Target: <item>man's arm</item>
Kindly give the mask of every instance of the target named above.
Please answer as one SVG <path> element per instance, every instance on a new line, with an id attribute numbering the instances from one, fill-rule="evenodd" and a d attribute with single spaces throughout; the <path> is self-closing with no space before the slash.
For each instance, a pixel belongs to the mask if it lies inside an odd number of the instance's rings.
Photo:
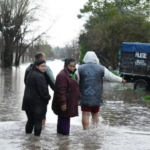
<path id="1" fill-rule="evenodd" d="M 122 78 L 118 76 L 115 75 L 111 72 L 105 67 L 104 68 L 104 78 L 107 80 L 117 82 L 121 82 L 126 83 L 126 81 Z"/>
<path id="2" fill-rule="evenodd" d="M 47 65 L 46 67 L 46 73 L 45 71 L 46 80 L 49 85 L 54 92 L 54 90 L 55 81 L 53 73 L 49 67 Z"/>

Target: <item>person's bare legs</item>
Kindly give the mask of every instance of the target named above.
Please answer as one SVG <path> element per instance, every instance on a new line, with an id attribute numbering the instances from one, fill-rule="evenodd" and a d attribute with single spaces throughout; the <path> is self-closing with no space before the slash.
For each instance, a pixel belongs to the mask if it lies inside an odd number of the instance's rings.
<path id="1" fill-rule="evenodd" d="M 99 122 L 99 118 L 98 113 L 91 113 L 92 115 L 93 124 L 97 124 Z"/>
<path id="2" fill-rule="evenodd" d="M 88 130 L 89 128 L 89 122 L 90 112 L 88 112 L 82 111 L 82 122 L 83 128 L 84 130 Z"/>
<path id="3" fill-rule="evenodd" d="M 45 125 L 46 120 L 44 118 L 42 121 L 42 126 L 46 126 Z"/>

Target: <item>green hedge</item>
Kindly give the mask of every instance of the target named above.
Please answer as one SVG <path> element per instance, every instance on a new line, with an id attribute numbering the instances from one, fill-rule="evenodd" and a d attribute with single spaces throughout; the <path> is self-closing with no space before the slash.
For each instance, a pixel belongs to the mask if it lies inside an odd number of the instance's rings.
<path id="1" fill-rule="evenodd" d="M 150 95 L 146 95 L 143 99 L 143 100 L 148 101 L 150 102 Z"/>

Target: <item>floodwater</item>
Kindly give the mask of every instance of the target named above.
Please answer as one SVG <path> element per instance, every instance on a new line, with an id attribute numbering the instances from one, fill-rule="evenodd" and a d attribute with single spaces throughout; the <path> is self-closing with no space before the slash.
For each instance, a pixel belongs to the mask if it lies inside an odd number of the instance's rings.
<path id="1" fill-rule="evenodd" d="M 141 91 L 133 91 L 133 85 L 128 83 L 129 84 L 124 85 L 121 83 L 104 82 L 104 104 L 101 108 L 99 115 L 100 122 L 97 127 L 91 124 L 89 131 L 83 131 L 81 124 L 81 112 L 79 106 L 79 117 L 71 118 L 71 132 L 70 136 L 64 136 L 56 134 L 56 128 L 57 116 L 54 115 L 51 109 L 51 100 L 48 106 L 47 119 L 47 124 L 43 129 L 40 137 L 35 137 L 32 135 L 27 135 L 24 133 L 24 129 L 26 118 L 25 113 L 21 109 L 22 99 L 24 91 L 24 74 L 26 67 L 30 64 L 25 64 L 16 69 L 15 66 L 11 69 L 0 70 L 0 134 L 0 150 L 150 150 L 150 108 L 147 104 L 142 101 L 142 97 L 149 94 L 149 92 Z M 59 59 L 54 61 L 48 61 L 46 65 L 49 65 L 53 72 L 55 77 L 63 67 L 63 63 Z M 50 94 L 53 95 L 53 93 L 50 89 Z"/>

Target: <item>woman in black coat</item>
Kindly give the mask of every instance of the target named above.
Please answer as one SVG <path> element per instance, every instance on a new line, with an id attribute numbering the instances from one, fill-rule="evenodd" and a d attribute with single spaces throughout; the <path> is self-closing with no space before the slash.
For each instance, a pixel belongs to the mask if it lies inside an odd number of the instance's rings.
<path id="1" fill-rule="evenodd" d="M 45 78 L 47 83 L 54 92 L 54 88 L 55 80 L 53 74 L 53 73 L 50 68 L 50 67 L 46 65 L 46 68 L 44 74 Z M 35 55 L 35 61 L 39 59 L 46 60 L 45 54 L 42 52 L 37 52 Z M 32 71 L 33 64 L 30 64 L 27 68 L 25 72 L 24 81 L 26 85 L 26 80 L 28 75 L 30 71 L 31 69 Z M 46 118 L 46 113 L 45 115 L 42 122 L 42 126 L 45 126 Z"/>
<path id="2" fill-rule="evenodd" d="M 45 79 L 44 74 L 46 66 L 46 64 L 45 60 L 38 59 L 40 60 L 35 61 L 34 65 L 27 78 L 26 83 L 24 95 L 23 99 L 22 110 L 24 110 L 26 113 L 28 119 L 25 130 L 27 134 L 31 134 L 34 127 L 34 135 L 36 136 L 40 136 L 42 127 L 42 120 L 47 110 L 47 106 L 48 102 L 50 99 L 49 91 L 48 90 L 48 86 Z"/>

